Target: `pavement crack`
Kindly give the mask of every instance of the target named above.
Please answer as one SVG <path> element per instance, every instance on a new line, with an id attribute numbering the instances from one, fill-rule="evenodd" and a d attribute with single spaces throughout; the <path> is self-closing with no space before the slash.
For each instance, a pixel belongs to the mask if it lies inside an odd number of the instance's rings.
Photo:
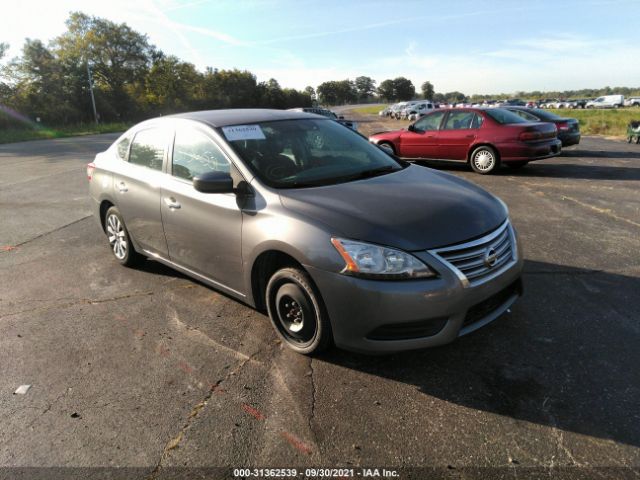
<path id="1" fill-rule="evenodd" d="M 220 389 L 220 385 L 233 376 L 237 375 L 244 367 L 248 363 L 252 362 L 264 350 L 260 349 L 255 352 L 240 362 L 235 368 L 230 371 L 223 377 L 211 385 L 203 400 L 196 404 L 191 410 L 184 424 L 177 434 L 168 441 L 164 448 L 160 458 L 151 473 L 146 478 L 146 480 L 156 480 L 167 459 L 171 456 L 171 452 L 179 447 L 186 434 L 209 401 L 215 392 Z"/>
<path id="2" fill-rule="evenodd" d="M 313 365 L 313 358 L 311 357 L 309 362 L 310 374 L 311 394 L 312 392 L 311 399 L 311 407 L 310 414 L 308 422 L 310 431 L 315 437 L 313 423 L 315 419 L 316 400 L 316 396 L 317 392 L 315 382 L 315 373 Z"/>
<path id="3" fill-rule="evenodd" d="M 563 195 L 561 200 L 568 200 L 576 204 L 593 211 L 607 216 L 616 220 L 622 221 L 627 223 L 636 227 L 640 227 L 640 223 L 634 221 L 618 215 L 614 213 L 613 214 L 611 209 L 607 209 L 601 208 L 595 206 L 581 201 L 569 196 Z"/>
<path id="4" fill-rule="evenodd" d="M 97 299 L 80 298 L 70 302 L 48 306 L 44 306 L 21 310 L 0 315 L 0 320 L 11 316 L 19 315 L 25 313 L 38 312 L 68 308 L 77 305 L 87 304 L 88 305 L 92 305 L 115 301 L 121 300 L 129 298 L 153 295 L 154 291 L 148 291 L 144 292 L 135 292 L 112 297 Z"/>
<path id="5" fill-rule="evenodd" d="M 50 231 L 39 234 L 29 239 L 12 246 L 13 247 L 19 247 L 23 246 L 28 243 L 61 230 L 65 228 L 78 223 L 93 216 L 90 214 L 66 224 L 56 228 Z"/>

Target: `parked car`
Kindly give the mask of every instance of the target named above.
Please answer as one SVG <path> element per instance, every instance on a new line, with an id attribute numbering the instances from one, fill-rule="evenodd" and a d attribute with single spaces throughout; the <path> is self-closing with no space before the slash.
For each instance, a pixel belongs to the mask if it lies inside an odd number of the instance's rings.
<path id="1" fill-rule="evenodd" d="M 475 109 L 470 107 L 445 111 L 435 111 L 426 115 L 404 130 L 379 133 L 370 136 L 370 142 L 392 149 L 394 154 L 404 159 L 441 159 L 467 162 L 475 172 L 482 174 L 494 173 L 501 164 L 513 167 L 522 167 L 531 161 L 558 156 L 561 151 L 561 141 L 557 139 L 557 131 L 555 125 L 548 123 L 535 123 L 525 120 L 514 113 L 502 108 Z"/>
<path id="2" fill-rule="evenodd" d="M 637 97 L 630 97 L 624 100 L 624 106 L 631 107 L 640 107 L 640 97 L 635 96 Z"/>
<path id="3" fill-rule="evenodd" d="M 328 109 L 319 107 L 300 107 L 298 108 L 293 108 L 288 110 L 292 111 L 296 111 L 316 114 L 321 115 L 330 119 L 334 120 L 343 125 L 355 131 L 358 131 L 357 122 L 350 120 L 346 120 L 341 114 L 340 116 Z"/>
<path id="4" fill-rule="evenodd" d="M 92 208 L 117 262 L 130 267 L 148 256 L 255 308 L 266 311 L 279 338 L 292 349 L 306 355 L 335 344 L 339 347 L 362 352 L 391 352 L 441 345 L 471 332 L 496 319 L 512 305 L 521 293 L 522 253 L 504 203 L 476 185 L 449 174 L 414 165 L 394 158 L 356 133 L 324 117 L 293 111 L 243 109 L 185 113 L 146 121 L 130 129 L 86 167 Z M 324 136 L 323 149 L 316 148 L 314 137 Z"/>
<path id="5" fill-rule="evenodd" d="M 404 108 L 402 118 L 412 120 L 412 121 L 417 119 L 436 108 L 432 101 L 421 101 Z"/>
<path id="6" fill-rule="evenodd" d="M 386 107 L 377 114 L 380 116 L 389 116 L 390 112 L 390 107 L 388 106 Z"/>
<path id="7" fill-rule="evenodd" d="M 547 122 L 552 123 L 557 127 L 558 137 L 562 143 L 562 148 L 580 143 L 581 136 L 578 119 L 570 118 L 561 117 L 551 112 L 540 109 L 521 107 L 505 107 L 506 109 L 515 113 L 524 119 L 531 122 Z"/>
<path id="8" fill-rule="evenodd" d="M 602 96 L 595 99 L 586 103 L 586 108 L 618 108 L 624 105 L 624 95 L 608 95 L 606 96 Z"/>
<path id="9" fill-rule="evenodd" d="M 399 115 L 402 109 L 408 105 L 408 102 L 398 102 L 390 107 L 390 111 L 389 115 L 390 117 L 395 119 L 399 119 Z"/>

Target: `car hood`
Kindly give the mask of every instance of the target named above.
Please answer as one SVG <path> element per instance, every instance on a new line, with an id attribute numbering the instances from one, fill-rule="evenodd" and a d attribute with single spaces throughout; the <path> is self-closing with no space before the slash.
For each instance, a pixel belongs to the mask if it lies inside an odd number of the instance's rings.
<path id="1" fill-rule="evenodd" d="M 281 191 L 280 196 L 283 207 L 321 222 L 333 230 L 335 235 L 415 251 L 458 243 L 480 236 L 498 227 L 507 218 L 507 211 L 503 203 L 491 194 L 473 184 L 451 175 L 424 167 L 411 165 L 403 170 L 374 178 L 327 186 Z"/>

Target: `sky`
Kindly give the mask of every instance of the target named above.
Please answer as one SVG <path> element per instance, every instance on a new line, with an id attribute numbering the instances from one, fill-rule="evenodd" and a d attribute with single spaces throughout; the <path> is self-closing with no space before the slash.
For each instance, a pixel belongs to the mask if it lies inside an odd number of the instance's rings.
<path id="1" fill-rule="evenodd" d="M 429 80 L 438 92 L 461 91 L 466 94 L 514 93 L 520 91 L 543 91 L 622 86 L 640 87 L 640 26 L 638 19 L 640 0 L 541 0 L 526 2 L 518 0 L 376 1 L 344 0 L 307 1 L 261 0 L 24 0 L 18 2 L 5 0 L 0 21 L 0 42 L 10 43 L 9 57 L 19 55 L 25 38 L 36 38 L 46 42 L 65 31 L 65 21 L 71 11 L 79 11 L 127 24 L 148 37 L 162 51 L 194 64 L 201 70 L 208 66 L 221 69 L 239 68 L 251 71 L 261 82 L 275 77 L 283 87 L 302 89 L 308 85 L 315 87 L 324 81 L 369 76 L 378 82 L 399 76 L 410 78 L 418 90 L 424 81 Z"/>

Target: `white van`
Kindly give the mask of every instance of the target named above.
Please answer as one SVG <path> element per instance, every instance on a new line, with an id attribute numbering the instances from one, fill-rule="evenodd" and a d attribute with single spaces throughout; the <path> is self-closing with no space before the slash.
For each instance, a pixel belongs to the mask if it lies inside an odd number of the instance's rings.
<path id="1" fill-rule="evenodd" d="M 402 113 L 403 118 L 411 120 L 415 120 L 419 118 L 430 111 L 435 109 L 435 104 L 430 101 L 421 101 L 413 104 L 405 108 Z"/>
<path id="2" fill-rule="evenodd" d="M 586 108 L 618 108 L 624 105 L 624 95 L 608 95 L 606 96 L 599 97 L 594 100 L 590 101 L 586 103 Z"/>

